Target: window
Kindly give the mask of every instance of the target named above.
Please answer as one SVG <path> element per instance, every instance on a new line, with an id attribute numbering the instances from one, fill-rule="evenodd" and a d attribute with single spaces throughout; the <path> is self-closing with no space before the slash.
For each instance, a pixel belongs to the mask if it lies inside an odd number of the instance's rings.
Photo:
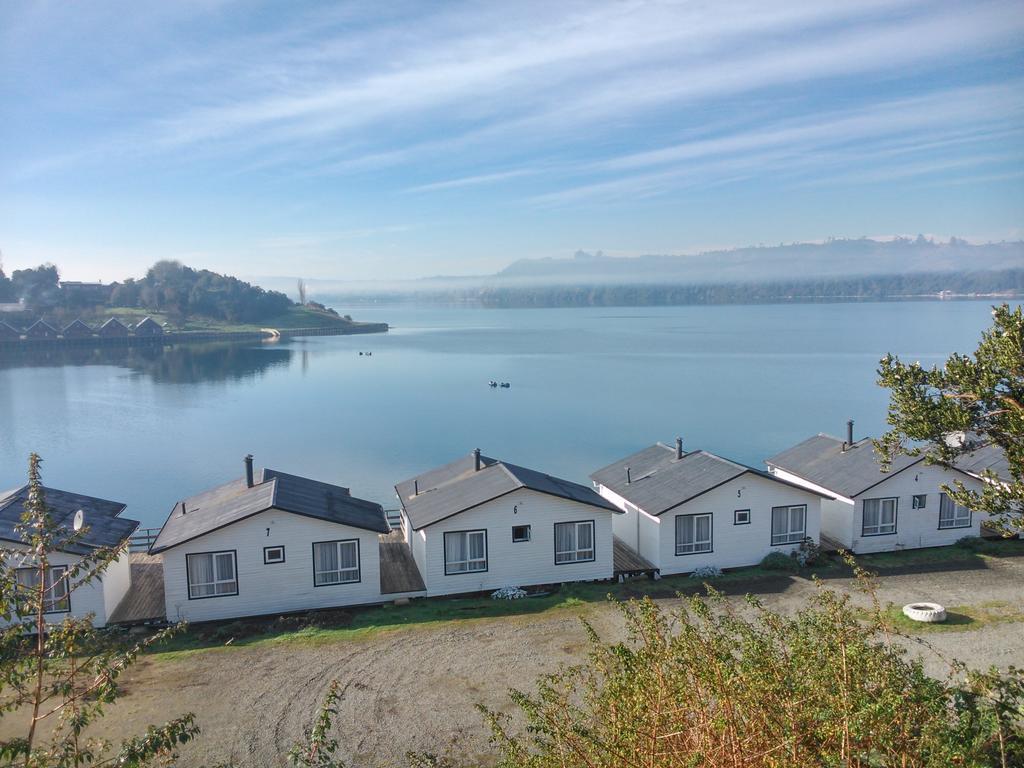
<path id="1" fill-rule="evenodd" d="M 487 556 L 487 538 L 485 529 L 471 531 L 445 532 L 444 537 L 445 575 L 451 575 L 486 571 L 488 567 Z"/>
<path id="2" fill-rule="evenodd" d="M 234 551 L 190 554 L 186 555 L 186 567 L 189 599 L 196 599 L 236 595 L 238 594 L 238 587 L 236 565 L 236 556 Z"/>
<path id="3" fill-rule="evenodd" d="M 922 509 L 926 508 L 927 498 L 927 494 L 918 494 L 912 496 L 912 509 Z"/>
<path id="4" fill-rule="evenodd" d="M 750 523 L 751 519 L 751 513 L 749 509 L 734 510 L 734 525 L 745 525 Z"/>
<path id="5" fill-rule="evenodd" d="M 880 498 L 878 499 L 865 499 L 863 503 L 863 513 L 862 536 L 868 536 L 892 534 L 896 533 L 897 498 Z"/>
<path id="6" fill-rule="evenodd" d="M 361 578 L 358 539 L 318 542 L 313 543 L 313 555 L 314 587 L 359 582 Z"/>
<path id="7" fill-rule="evenodd" d="M 972 513 L 970 509 L 957 504 L 944 493 L 940 493 L 939 529 L 966 528 L 972 526 Z"/>
<path id="8" fill-rule="evenodd" d="M 799 543 L 806 537 L 806 505 L 794 505 L 790 506 L 772 507 L 772 519 L 771 542 L 772 546 Z"/>
<path id="9" fill-rule="evenodd" d="M 43 600 L 43 613 L 57 613 L 70 611 L 70 604 L 66 574 L 67 568 L 63 566 L 54 566 L 48 568 L 45 575 Z M 20 590 L 33 595 L 38 595 L 39 578 L 39 570 L 35 568 L 18 568 L 16 572 L 17 584 Z M 35 603 L 26 593 L 21 606 L 22 612 L 35 612 Z"/>
<path id="10" fill-rule="evenodd" d="M 267 564 L 285 563 L 285 550 L 284 546 L 271 546 L 269 547 L 265 547 L 263 551 L 264 563 Z"/>
<path id="11" fill-rule="evenodd" d="M 512 531 L 512 541 L 515 543 L 531 541 L 531 529 L 530 525 L 523 525 L 521 526 L 513 526 Z"/>
<path id="12" fill-rule="evenodd" d="M 695 514 L 693 515 L 680 515 L 675 517 L 675 555 L 681 555 L 708 552 L 712 552 L 712 514 Z"/>
<path id="13" fill-rule="evenodd" d="M 591 561 L 595 560 L 594 521 L 580 521 L 576 522 L 557 523 L 554 525 L 555 545 L 555 564 L 561 564 Z"/>

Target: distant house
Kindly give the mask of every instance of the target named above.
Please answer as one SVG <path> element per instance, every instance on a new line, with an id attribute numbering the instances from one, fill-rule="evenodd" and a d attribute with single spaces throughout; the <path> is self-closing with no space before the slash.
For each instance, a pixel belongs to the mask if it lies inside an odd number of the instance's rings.
<path id="1" fill-rule="evenodd" d="M 129 328 L 124 324 L 115 318 L 110 318 L 103 323 L 97 331 L 97 335 L 107 338 L 114 338 L 125 337 L 129 335 Z"/>
<path id="2" fill-rule="evenodd" d="M 63 329 L 62 334 L 63 338 L 90 338 L 93 334 L 93 329 L 80 319 L 77 319 Z"/>
<path id="3" fill-rule="evenodd" d="M 620 511 L 585 486 L 481 455 L 477 450 L 469 456 L 400 483 L 395 487 L 401 504 L 401 530 L 423 578 L 428 596 L 490 590 L 508 586 L 525 586 L 577 581 L 609 579 L 614 576 L 612 520 Z"/>
<path id="4" fill-rule="evenodd" d="M 203 621 L 381 602 L 379 535 L 390 530 L 380 505 L 351 496 L 349 489 L 269 469 L 253 473 L 251 457 L 246 457 L 246 476 L 176 503 L 149 553 L 162 555 L 166 614 L 169 620 Z"/>
<path id="5" fill-rule="evenodd" d="M 106 302 L 111 296 L 114 285 L 97 282 L 65 281 L 61 281 L 60 286 L 62 291 L 71 302 L 89 302 L 93 303 Z"/>
<path id="6" fill-rule="evenodd" d="M 54 585 L 46 598 L 46 620 L 58 624 L 65 616 L 82 617 L 92 613 L 94 626 L 102 627 L 129 589 L 131 580 L 128 547 L 128 539 L 139 525 L 138 521 L 120 517 L 125 504 L 46 487 L 45 500 L 56 522 L 70 533 L 77 512 L 81 511 L 85 534 L 65 551 L 50 554 L 46 583 Z M 38 587 L 38 571 L 32 567 L 35 560 L 14 528 L 20 520 L 28 493 L 28 486 L 4 493 L 0 491 L 0 538 L 5 548 L 14 551 L 8 558 L 14 561 L 18 585 L 23 588 Z M 69 591 L 64 576 L 87 555 L 99 547 L 121 549 L 121 555 L 108 566 L 101 579 Z"/>
<path id="7" fill-rule="evenodd" d="M 43 320 L 38 320 L 28 327 L 25 332 L 26 339 L 55 339 L 59 336 L 58 331 Z"/>
<path id="8" fill-rule="evenodd" d="M 0 341 L 15 341 L 21 339 L 21 331 L 6 322 L 0 322 Z"/>
<path id="9" fill-rule="evenodd" d="M 164 332 L 163 327 L 157 322 L 150 317 L 147 317 L 134 326 L 134 333 L 138 336 L 161 336 Z"/>
<path id="10" fill-rule="evenodd" d="M 879 455 L 868 437 L 854 442 L 852 420 L 845 441 L 825 434 L 818 434 L 766 460 L 767 467 L 775 476 L 832 494 L 837 498 L 822 505 L 822 534 L 851 552 L 864 553 L 949 545 L 964 537 L 979 535 L 982 516 L 952 502 L 940 488 L 959 479 L 972 491 L 981 488 L 981 480 L 966 470 L 956 471 L 925 463 L 924 456 L 913 457 L 902 455 L 895 457 L 888 472 L 883 472 Z"/>
<path id="11" fill-rule="evenodd" d="M 691 572 L 706 565 L 722 568 L 755 565 L 771 552 L 790 553 L 806 539 L 818 543 L 822 497 L 831 498 L 826 492 L 808 489 L 791 482 L 785 482 L 767 473 L 702 450 L 684 452 L 679 438 L 674 448 L 659 442 L 597 471 L 590 476 L 600 494 L 626 513 L 615 519 L 615 535 L 658 568 L 662 575 Z"/>

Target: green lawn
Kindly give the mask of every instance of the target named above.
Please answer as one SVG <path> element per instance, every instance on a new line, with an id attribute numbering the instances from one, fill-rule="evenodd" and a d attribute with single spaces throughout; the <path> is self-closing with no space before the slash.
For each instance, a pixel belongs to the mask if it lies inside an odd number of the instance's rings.
<path id="1" fill-rule="evenodd" d="M 407 604 L 318 611 L 277 618 L 258 618 L 196 625 L 151 651 L 164 661 L 199 652 L 256 645 L 300 643 L 316 645 L 358 640 L 383 631 L 396 631 L 478 619 L 537 614 L 561 610 L 573 610 L 583 614 L 589 607 L 612 598 L 619 600 L 644 597 L 665 598 L 704 591 L 705 583 L 723 592 L 758 592 L 758 584 L 797 576 L 806 578 L 850 575 L 850 571 L 838 557 L 826 557 L 815 568 L 792 571 L 769 570 L 762 566 L 734 569 L 715 579 L 697 580 L 684 575 L 670 576 L 657 581 L 641 578 L 619 583 L 588 583 L 566 584 L 547 595 L 512 601 L 495 600 L 485 597 L 415 599 Z M 983 564 L 986 558 L 1024 556 L 1024 540 L 974 541 L 972 547 L 957 546 L 859 556 L 857 562 L 872 571 L 904 567 L 934 565 L 938 571 L 948 564 L 973 563 Z M 1018 621 L 1024 618 L 993 603 L 951 608 L 950 622 L 935 628 L 905 619 L 897 606 L 890 616 L 894 625 L 907 631 L 945 631 L 999 621 Z"/>
<path id="2" fill-rule="evenodd" d="M 989 601 L 976 605 L 946 607 L 947 620 L 940 623 L 933 623 L 912 621 L 903 614 L 901 606 L 890 605 L 883 612 L 884 618 L 899 631 L 909 634 L 923 634 L 962 631 L 979 628 L 986 625 L 1024 621 L 1024 613 L 1017 611 L 1008 603 L 1001 601 Z"/>

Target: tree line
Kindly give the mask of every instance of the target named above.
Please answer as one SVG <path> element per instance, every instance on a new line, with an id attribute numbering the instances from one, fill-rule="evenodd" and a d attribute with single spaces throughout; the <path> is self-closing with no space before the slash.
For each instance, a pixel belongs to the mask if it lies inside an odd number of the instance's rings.
<path id="1" fill-rule="evenodd" d="M 909 298 L 933 298 L 947 291 L 953 295 L 1024 295 L 1024 269 L 916 273 L 847 277 L 780 280 L 764 282 L 692 283 L 650 282 L 586 284 L 512 285 L 492 284 L 480 287 L 420 291 L 409 295 L 374 296 L 375 299 L 412 300 L 442 303 L 473 304 L 489 308 L 543 308 L 566 307 L 655 306 L 787 303 L 825 301 L 878 300 Z"/>
<path id="2" fill-rule="evenodd" d="M 259 322 L 282 314 L 295 304 L 284 293 L 266 290 L 233 277 L 202 269 L 194 269 L 175 261 L 163 260 L 153 265 L 142 279 L 131 278 L 105 286 L 71 286 L 61 283 L 58 268 L 51 264 L 15 271 L 8 278 L 0 266 L 0 302 L 24 301 L 27 310 L 39 314 L 61 314 L 110 307 L 138 308 L 168 315 L 173 320 L 182 320 L 188 317 L 199 316 L 234 322 Z"/>

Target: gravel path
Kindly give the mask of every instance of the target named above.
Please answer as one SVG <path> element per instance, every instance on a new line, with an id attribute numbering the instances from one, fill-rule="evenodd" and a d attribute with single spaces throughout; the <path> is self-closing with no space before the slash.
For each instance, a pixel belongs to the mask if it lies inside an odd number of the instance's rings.
<path id="1" fill-rule="evenodd" d="M 476 704 L 512 713 L 506 692 L 511 686 L 529 690 L 538 675 L 582 659 L 587 641 L 579 619 L 584 614 L 604 638 L 621 638 L 623 621 L 612 607 L 598 604 L 557 610 L 538 615 L 479 620 L 381 632 L 364 639 L 321 645 L 298 643 L 219 649 L 171 661 L 145 657 L 125 682 L 125 696 L 104 720 L 105 736 L 116 737 L 125 732 L 140 732 L 146 723 L 161 722 L 181 711 L 194 711 L 204 732 L 198 743 L 183 750 L 181 765 L 208 765 L 229 760 L 240 766 L 285 765 L 282 755 L 312 720 L 332 678 L 345 686 L 336 727 L 351 766 L 377 765 L 378 761 L 401 760 L 407 750 L 447 751 L 470 758 L 486 753 L 488 733 Z M 949 606 L 998 602 L 1019 615 L 1024 613 L 1024 558 L 987 560 L 987 568 L 887 576 L 880 583 L 880 599 L 900 605 L 916 600 L 934 600 Z M 1024 665 L 1024 633 L 1020 622 L 1005 622 L 952 632 L 929 633 L 926 639 L 942 654 L 957 657 L 976 667 Z M 796 578 L 765 587 L 762 599 L 769 606 L 786 611 L 801 607 L 815 588 L 809 580 Z M 941 675 L 947 668 L 932 652 L 915 644 L 932 674 Z M 830 579 L 829 586 L 848 591 L 850 580 Z"/>

